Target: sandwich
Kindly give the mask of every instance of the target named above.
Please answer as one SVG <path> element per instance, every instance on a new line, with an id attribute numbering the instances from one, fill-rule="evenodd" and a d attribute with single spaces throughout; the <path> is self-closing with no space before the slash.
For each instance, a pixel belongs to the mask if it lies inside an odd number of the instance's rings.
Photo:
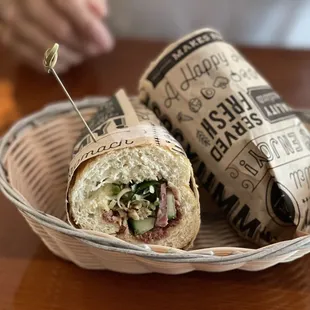
<path id="1" fill-rule="evenodd" d="M 104 102 L 98 112 L 89 123 L 90 127 L 97 138 L 96 143 L 91 142 L 87 143 L 87 134 L 81 136 L 75 148 L 73 158 L 71 163 L 67 197 L 68 201 L 67 213 L 69 222 L 76 227 L 112 235 L 129 242 L 137 244 L 141 243 L 163 245 L 183 249 L 190 248 L 199 230 L 200 224 L 200 218 L 199 197 L 190 162 L 179 144 L 161 125 L 153 113 L 144 106 L 127 98 L 124 92 L 120 91 L 109 102 Z"/>
<path id="2" fill-rule="evenodd" d="M 192 162 L 196 176 L 202 188 L 208 191 L 231 225 L 240 236 L 262 246 L 296 237 L 302 231 L 309 230 L 309 183 L 310 133 L 298 115 L 247 60 L 231 45 L 224 41 L 220 33 L 211 29 L 201 29 L 191 33 L 171 44 L 150 64 L 141 77 L 139 84 L 139 98 L 148 108 L 152 109 L 171 133 L 182 145 Z"/>

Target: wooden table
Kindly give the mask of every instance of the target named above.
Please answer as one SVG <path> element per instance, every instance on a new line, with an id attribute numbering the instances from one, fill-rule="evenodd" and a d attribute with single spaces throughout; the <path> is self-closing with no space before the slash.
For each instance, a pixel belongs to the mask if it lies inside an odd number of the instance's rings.
<path id="1" fill-rule="evenodd" d="M 180 276 L 150 275 L 124 275 L 106 271 L 98 272 L 83 270 L 70 263 L 62 261 L 49 252 L 39 239 L 31 230 L 13 206 L 1 194 L 0 199 L 0 309 L 44 310 L 49 309 L 144 309 L 299 309 L 310 309 L 310 255 L 292 263 L 281 265 L 259 273 L 252 273 L 237 271 L 218 274 L 212 274 L 196 272 Z M 162 48 L 164 44 L 133 41 L 122 41 L 117 44 L 116 50 L 110 55 L 91 60 L 63 76 L 64 81 L 74 98 L 92 94 L 111 95 L 118 87 L 125 87 L 129 94 L 135 94 L 139 76 L 148 63 Z M 39 74 L 17 64 L 0 49 L 0 127 L 2 131 L 15 119 L 40 108 L 47 103 L 65 97 L 51 76 Z M 292 105 L 305 108 L 310 105 L 310 51 L 294 51 L 241 48 L 245 55 Z"/>

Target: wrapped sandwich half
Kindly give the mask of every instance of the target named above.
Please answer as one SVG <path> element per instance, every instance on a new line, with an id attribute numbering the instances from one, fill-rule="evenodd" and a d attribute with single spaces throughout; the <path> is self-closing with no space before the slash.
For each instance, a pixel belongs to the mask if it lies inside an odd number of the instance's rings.
<path id="1" fill-rule="evenodd" d="M 142 105 L 130 101 L 123 91 L 119 91 L 110 101 L 104 103 L 89 124 L 98 141 L 94 143 L 86 132 L 82 134 L 74 150 L 74 154 L 70 167 L 68 190 L 68 218 L 71 224 L 80 228 L 109 234 L 132 243 L 146 243 L 163 245 L 178 248 L 187 248 L 191 246 L 198 232 L 200 225 L 200 216 L 199 199 L 191 165 L 182 148 L 178 143 L 160 124 L 154 114 Z"/>
<path id="2" fill-rule="evenodd" d="M 171 44 L 152 62 L 141 78 L 139 85 L 140 100 L 153 110 L 176 139 L 182 144 L 193 164 L 197 179 L 210 194 L 232 226 L 241 236 L 262 246 L 277 242 L 294 238 L 302 232 L 309 232 L 310 202 L 309 198 L 310 178 L 310 133 L 298 115 L 242 55 L 231 45 L 223 40 L 222 36 L 217 31 L 210 29 L 201 29 L 191 33 Z"/>

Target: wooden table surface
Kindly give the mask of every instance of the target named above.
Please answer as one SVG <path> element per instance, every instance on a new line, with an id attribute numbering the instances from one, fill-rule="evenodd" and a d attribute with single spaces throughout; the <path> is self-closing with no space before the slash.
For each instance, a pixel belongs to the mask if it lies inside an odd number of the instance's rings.
<path id="1" fill-rule="evenodd" d="M 12 204 L 7 201 L 1 194 L 0 199 L 0 309 L 46 310 L 75 309 L 167 309 L 310 309 L 310 255 L 289 264 L 280 265 L 258 273 L 253 273 L 238 271 L 216 274 L 197 272 L 176 276 L 169 276 L 156 274 L 146 275 L 127 275 L 104 271 L 91 271 L 83 270 L 70 263 L 65 262 L 51 254 L 28 226 Z M 133 41 L 120 41 L 112 54 L 94 59 L 73 70 L 62 77 L 74 98 L 95 94 L 110 95 L 120 87 L 125 87 L 129 94 L 135 94 L 139 76 L 152 58 L 163 48 L 164 44 Z M 19 65 L 4 52 L 0 50 L 0 128 L 2 132 L 17 118 L 40 108 L 47 103 L 65 97 L 51 76 L 36 73 Z M 274 86 L 290 104 L 296 107 L 310 107 L 310 51 L 294 51 L 242 48 L 244 54 Z"/>

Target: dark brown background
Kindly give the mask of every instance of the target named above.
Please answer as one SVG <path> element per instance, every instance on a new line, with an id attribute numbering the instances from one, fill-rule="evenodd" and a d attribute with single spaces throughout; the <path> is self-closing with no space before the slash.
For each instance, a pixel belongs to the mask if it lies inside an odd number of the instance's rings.
<path id="1" fill-rule="evenodd" d="M 218 274 L 193 272 L 185 275 L 171 276 L 154 274 L 148 275 L 127 275 L 104 271 L 87 271 L 59 259 L 50 253 L 28 226 L 12 204 L 0 194 L 0 309 L 54 309 L 144 309 L 306 309 L 310 309 L 310 282 L 309 255 L 293 263 L 280 265 L 262 272 L 255 273 L 236 271 Z M 112 54 L 94 59 L 71 71 L 61 78 L 74 98 L 95 94 L 110 95 L 121 87 L 125 87 L 129 94 L 135 94 L 139 76 L 152 58 L 158 54 L 164 44 L 128 40 L 118 42 L 116 49 Z M 54 100 L 64 99 L 64 95 L 51 76 L 37 73 L 16 63 L 8 54 L 0 50 L 0 126 L 2 134 L 14 120 L 37 109 Z M 296 107 L 310 108 L 310 51 L 289 51 L 273 49 L 242 48 L 243 53 L 271 83 L 287 102 Z"/>

